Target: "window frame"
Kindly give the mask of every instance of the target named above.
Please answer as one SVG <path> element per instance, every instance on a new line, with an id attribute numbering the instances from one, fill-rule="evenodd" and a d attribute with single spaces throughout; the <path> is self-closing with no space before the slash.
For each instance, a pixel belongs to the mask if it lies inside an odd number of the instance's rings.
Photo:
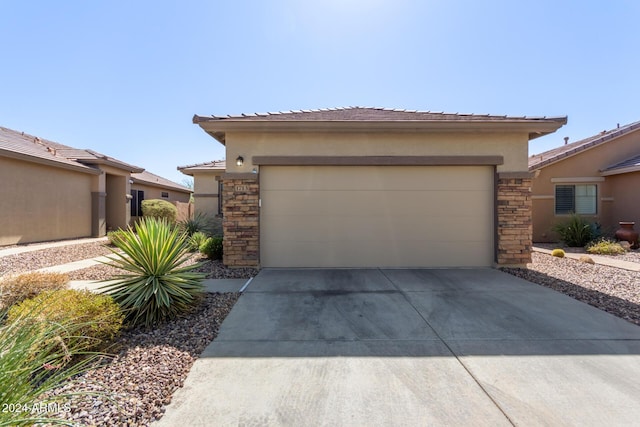
<path id="1" fill-rule="evenodd" d="M 555 184 L 554 189 L 554 216 L 562 216 L 574 214 L 582 215 L 595 216 L 599 213 L 598 204 L 599 184 L 591 183 L 563 183 L 561 184 Z M 593 212 L 577 212 L 578 202 L 578 187 L 592 187 L 595 191 L 595 195 L 587 197 L 593 198 Z M 572 195 L 573 199 L 571 202 L 571 210 L 563 209 L 560 213 L 558 210 L 558 191 L 560 187 L 572 188 Z"/>

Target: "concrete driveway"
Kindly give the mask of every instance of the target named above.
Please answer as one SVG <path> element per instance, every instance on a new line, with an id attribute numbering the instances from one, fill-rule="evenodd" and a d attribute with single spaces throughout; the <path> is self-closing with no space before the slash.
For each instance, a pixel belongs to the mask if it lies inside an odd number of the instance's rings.
<path id="1" fill-rule="evenodd" d="M 606 313 L 551 290 L 492 269 L 379 270 L 264 270 L 255 278 L 223 324 L 220 333 L 194 365 L 183 389 L 178 390 L 159 425 L 169 426 L 250 425 L 315 425 L 338 426 L 405 425 L 610 425 L 636 425 L 640 419 L 640 328 Z"/>

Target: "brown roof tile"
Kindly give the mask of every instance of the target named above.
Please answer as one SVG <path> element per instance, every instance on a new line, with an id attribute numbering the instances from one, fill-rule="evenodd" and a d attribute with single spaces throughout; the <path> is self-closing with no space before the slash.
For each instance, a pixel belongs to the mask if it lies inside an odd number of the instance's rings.
<path id="1" fill-rule="evenodd" d="M 224 121 L 234 120 L 251 121 L 483 121 L 524 120 L 528 121 L 535 120 L 556 120 L 565 122 L 567 117 L 556 117 L 552 118 L 542 117 L 514 116 L 482 114 L 449 113 L 439 112 L 392 109 L 374 107 L 346 107 L 342 108 L 335 108 L 311 110 L 297 110 L 291 111 L 219 116 L 201 116 L 195 115 L 193 119 L 194 123 L 219 120 Z"/>
<path id="2" fill-rule="evenodd" d="M 608 142 L 621 136 L 640 129 L 640 121 L 619 127 L 613 130 L 605 131 L 593 136 L 571 143 L 537 154 L 530 156 L 529 161 L 529 170 L 536 170 L 556 162 L 575 155 L 583 151 Z"/>
<path id="3" fill-rule="evenodd" d="M 193 192 L 188 188 L 179 184 L 162 177 L 154 174 L 145 170 L 145 171 L 138 173 L 132 173 L 131 177 L 135 184 L 136 182 L 150 185 L 174 190 L 187 193 Z"/>

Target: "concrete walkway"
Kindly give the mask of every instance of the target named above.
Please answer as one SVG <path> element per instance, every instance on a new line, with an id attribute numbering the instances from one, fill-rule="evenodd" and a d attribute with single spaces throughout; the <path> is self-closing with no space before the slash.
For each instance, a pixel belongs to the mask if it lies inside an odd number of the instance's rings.
<path id="1" fill-rule="evenodd" d="M 602 265 L 633 271 L 640 271 L 640 263 L 632 262 L 614 258 L 591 254 L 575 253 L 565 252 L 565 257 L 572 259 L 579 260 L 581 256 L 585 255 L 590 257 L 596 264 Z M 552 250 L 542 248 L 533 246 L 533 251 L 547 254 L 551 255 Z"/>
<path id="2" fill-rule="evenodd" d="M 97 242 L 106 242 L 108 239 L 104 236 L 99 238 L 85 238 L 81 239 L 57 241 L 51 242 L 37 243 L 12 247 L 4 249 L 0 249 L 0 257 L 8 256 L 27 252 L 31 252 L 51 248 Z"/>
<path id="3" fill-rule="evenodd" d="M 224 322 L 217 337 L 194 364 L 182 389 L 177 390 L 158 426 L 262 425 L 349 426 L 426 425 L 440 426 L 563 425 L 571 426 L 636 425 L 640 417 L 640 327 L 556 292 L 493 269 L 421 270 L 263 270 L 259 272 Z"/>

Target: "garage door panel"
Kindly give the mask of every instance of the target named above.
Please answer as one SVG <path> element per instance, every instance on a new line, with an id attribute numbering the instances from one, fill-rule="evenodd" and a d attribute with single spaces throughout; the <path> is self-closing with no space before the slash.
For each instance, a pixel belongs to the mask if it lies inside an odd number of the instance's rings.
<path id="1" fill-rule="evenodd" d="M 481 221 L 470 221 L 465 217 L 461 217 L 455 229 L 451 229 L 451 217 L 443 216 L 426 218 L 416 215 L 399 215 L 392 218 L 380 216 L 363 216 L 359 217 L 343 216 L 334 216 L 328 217 L 310 215 L 305 217 L 289 216 L 281 216 L 265 219 L 270 226 L 263 231 L 263 239 L 295 242 L 304 238 L 299 236 L 308 236 L 307 240 L 320 242 L 356 240 L 362 242 L 367 242 L 379 240 L 393 241 L 398 240 L 408 241 L 412 240 L 421 241 L 453 241 L 462 242 L 476 240 L 486 240 L 491 238 L 493 220 L 489 216 L 483 220 L 484 226 L 476 226 Z"/>
<path id="2" fill-rule="evenodd" d="M 342 167 L 320 166 L 292 167 L 264 166 L 260 170 L 261 200 L 261 264 L 267 267 L 428 267 L 489 266 L 493 261 L 494 216 L 493 212 L 493 167 Z"/>
<path id="3" fill-rule="evenodd" d="M 347 267 L 355 265 L 359 267 L 413 267 L 436 266 L 459 267 L 483 267 L 491 263 L 491 256 L 484 254 L 486 242 L 471 242 L 461 245 L 451 241 L 440 242 L 436 245 L 426 246 L 416 241 L 405 241 L 397 240 L 391 245 L 388 240 L 374 240 L 365 244 L 347 241 L 331 242 L 326 244 L 313 241 L 282 242 L 282 247 L 287 251 L 264 253 L 262 262 L 267 265 L 286 265 L 290 267 L 333 267 L 340 266 Z M 350 265 L 344 265 L 344 252 L 349 253 Z M 313 265 L 309 265 L 309 260 L 313 260 Z"/>
<path id="4" fill-rule="evenodd" d="M 276 209 L 280 212 L 286 212 L 293 215 L 305 215 L 311 212 L 323 215 L 353 215 L 387 213 L 403 211 L 418 212 L 425 216 L 438 215 L 474 215 L 478 212 L 483 212 L 491 210 L 492 202 L 487 196 L 486 192 L 465 190 L 453 191 L 371 191 L 358 192 L 355 196 L 353 191 L 331 191 L 324 190 L 320 191 L 262 191 L 263 209 Z"/>
<path id="5" fill-rule="evenodd" d="M 460 168 L 439 166 L 425 167 L 395 166 L 360 166 L 350 167 L 270 166 L 261 168 L 261 185 L 271 190 L 329 190 L 333 191 L 406 190 L 410 191 L 421 190 L 438 191 L 445 187 L 449 190 L 486 190 L 485 181 L 494 179 L 491 168 L 480 166 L 465 166 L 465 173 L 460 173 Z M 483 177 L 482 179 L 469 181 L 469 174 Z M 268 177 L 263 173 L 267 169 Z M 292 181 L 291 176 L 296 176 Z"/>

